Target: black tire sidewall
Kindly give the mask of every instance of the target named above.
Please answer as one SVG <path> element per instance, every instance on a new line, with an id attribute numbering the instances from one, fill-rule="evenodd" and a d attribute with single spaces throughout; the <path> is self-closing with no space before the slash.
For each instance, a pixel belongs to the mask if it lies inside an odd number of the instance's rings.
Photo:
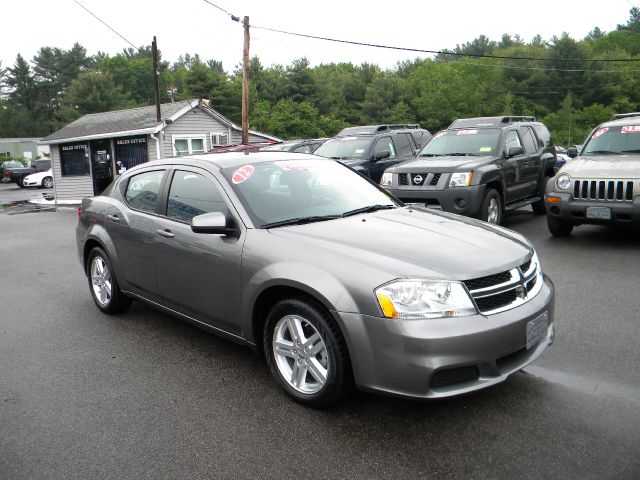
<path id="1" fill-rule="evenodd" d="M 337 326 L 329 316 L 322 308 L 306 300 L 294 298 L 280 301 L 273 306 L 267 317 L 262 339 L 266 360 L 272 374 L 278 383 L 288 395 L 298 402 L 305 405 L 318 408 L 325 407 L 337 402 L 348 392 L 351 381 L 351 368 L 343 338 Z M 279 320 L 292 313 L 303 318 L 314 326 L 322 338 L 327 349 L 329 364 L 327 381 L 319 392 L 312 394 L 304 394 L 294 389 L 281 374 L 275 361 L 272 343 L 275 327 Z"/>
<path id="2" fill-rule="evenodd" d="M 570 235 L 574 227 L 575 226 L 571 223 L 549 215 L 547 215 L 547 222 L 548 228 L 551 234 L 555 236 L 561 237 L 565 237 Z"/>
<path id="3" fill-rule="evenodd" d="M 500 225 L 502 221 L 503 217 L 503 207 L 502 200 L 499 193 L 494 189 L 488 189 L 485 194 L 481 207 L 480 214 L 480 219 L 484 221 L 488 221 L 488 211 L 489 205 L 491 198 L 496 198 L 499 208 L 498 220 L 495 225 Z"/>

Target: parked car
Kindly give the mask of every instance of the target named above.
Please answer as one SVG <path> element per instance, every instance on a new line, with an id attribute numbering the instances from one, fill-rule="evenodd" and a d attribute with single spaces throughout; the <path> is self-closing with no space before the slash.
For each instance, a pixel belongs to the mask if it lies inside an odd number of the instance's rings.
<path id="1" fill-rule="evenodd" d="M 555 165 L 555 152 L 548 129 L 533 117 L 510 116 L 463 119 L 456 120 L 449 128 L 436 134 L 419 153 L 415 160 L 399 164 L 387 170 L 380 183 L 403 202 L 438 208 L 453 213 L 476 217 L 490 223 L 500 224 L 505 210 L 510 210 L 531 204 L 535 214 L 545 214 L 544 190 L 547 179 L 553 177 Z"/>
<path id="2" fill-rule="evenodd" d="M 24 188 L 23 179 L 28 175 L 35 173 L 46 171 L 51 169 L 51 160 L 34 160 L 29 168 L 24 166 L 16 167 L 4 168 L 4 175 L 9 178 L 12 182 L 16 183 L 19 187 Z"/>
<path id="3" fill-rule="evenodd" d="M 24 177 L 22 181 L 23 187 L 33 187 L 46 188 L 48 189 L 53 188 L 53 176 L 52 171 L 50 168 L 49 170 L 28 175 Z"/>
<path id="4" fill-rule="evenodd" d="M 387 124 L 353 127 L 344 129 L 335 137 L 326 141 L 313 153 L 317 155 L 337 160 L 348 165 L 355 170 L 378 183 L 385 169 L 400 162 L 412 159 L 420 148 L 431 138 L 430 132 L 417 125 L 392 125 Z"/>
<path id="5" fill-rule="evenodd" d="M 571 159 L 567 154 L 567 150 L 563 147 L 557 145 L 555 146 L 556 166 L 556 170 L 560 169 L 563 165 L 572 160 Z"/>
<path id="6" fill-rule="evenodd" d="M 564 166 L 556 176 L 548 181 L 546 187 L 547 221 L 550 232 L 556 236 L 570 235 L 574 227 L 583 224 L 629 224 L 640 225 L 640 114 L 624 114 L 618 119 L 603 123 L 593 130 L 579 153 L 575 147 L 569 148 L 568 153 L 574 160 Z"/>
<path id="7" fill-rule="evenodd" d="M 261 151 L 284 151 L 296 153 L 312 153 L 328 139 L 326 138 L 321 138 L 317 139 L 292 140 L 266 146 L 259 149 Z"/>
<path id="8" fill-rule="evenodd" d="M 310 155 L 260 152 L 251 154 L 224 154 L 160 160 L 139 165 L 127 171 L 99 196 L 83 199 L 76 233 L 78 254 L 94 302 L 103 313 L 115 314 L 127 309 L 132 299 L 140 299 L 183 320 L 262 352 L 277 383 L 297 402 L 318 407 L 329 405 L 346 396 L 354 384 L 362 389 L 415 398 L 437 398 L 466 393 L 498 383 L 536 359 L 554 339 L 554 287 L 543 271 L 533 246 L 521 235 L 467 218 L 421 209 L 406 208 L 376 185 L 340 163 Z"/>
<path id="9" fill-rule="evenodd" d="M 7 160 L 9 161 L 0 162 L 0 175 L 2 182 L 6 183 L 11 181 L 10 176 L 10 170 L 13 169 L 22 168 L 25 166 L 21 162 L 14 160 Z M 9 170 L 6 175 L 4 172 L 5 168 Z"/>
<path id="10" fill-rule="evenodd" d="M 254 142 L 245 144 L 241 144 L 221 146 L 217 146 L 208 152 L 211 153 L 223 153 L 232 152 L 253 151 L 257 151 L 262 148 L 265 147 L 280 143 L 281 142 L 267 141 L 262 142 Z"/>

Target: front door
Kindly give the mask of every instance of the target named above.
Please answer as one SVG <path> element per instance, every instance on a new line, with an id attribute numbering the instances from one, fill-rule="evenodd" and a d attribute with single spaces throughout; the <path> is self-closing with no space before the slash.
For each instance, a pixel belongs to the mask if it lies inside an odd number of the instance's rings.
<path id="1" fill-rule="evenodd" d="M 99 195 L 113 180 L 112 156 L 111 149 L 111 144 L 110 140 L 99 140 L 91 143 L 92 165 L 92 169 L 94 192 L 95 195 Z"/>

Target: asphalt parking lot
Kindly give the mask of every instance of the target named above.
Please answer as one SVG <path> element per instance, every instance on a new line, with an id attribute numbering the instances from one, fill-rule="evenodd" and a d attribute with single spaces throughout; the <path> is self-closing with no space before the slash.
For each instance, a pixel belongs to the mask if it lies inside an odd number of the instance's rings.
<path id="1" fill-rule="evenodd" d="M 415 402 L 360 393 L 332 410 L 316 411 L 295 404 L 276 386 L 263 362 L 246 349 L 178 321 L 138 303 L 120 317 L 103 316 L 92 303 L 75 251 L 75 213 L 72 209 L 13 215 L 19 209 L 7 207 L 0 215 L 0 479 L 137 478 L 299 478 L 594 479 L 640 479 L 640 335 L 638 281 L 640 277 L 640 237 L 638 230 L 578 227 L 570 239 L 551 238 L 543 217 L 536 217 L 527 209 L 507 216 L 505 226 L 525 234 L 535 244 L 544 267 L 557 286 L 557 341 L 536 363 L 503 384 L 478 393 L 443 401 Z"/>

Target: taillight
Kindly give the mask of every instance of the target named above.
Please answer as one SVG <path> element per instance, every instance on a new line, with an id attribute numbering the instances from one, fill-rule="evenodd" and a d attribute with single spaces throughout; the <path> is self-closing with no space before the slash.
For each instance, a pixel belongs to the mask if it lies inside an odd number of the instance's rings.
<path id="1" fill-rule="evenodd" d="M 77 212 L 78 220 L 80 220 L 82 212 L 82 206 L 81 206 L 77 208 Z"/>

